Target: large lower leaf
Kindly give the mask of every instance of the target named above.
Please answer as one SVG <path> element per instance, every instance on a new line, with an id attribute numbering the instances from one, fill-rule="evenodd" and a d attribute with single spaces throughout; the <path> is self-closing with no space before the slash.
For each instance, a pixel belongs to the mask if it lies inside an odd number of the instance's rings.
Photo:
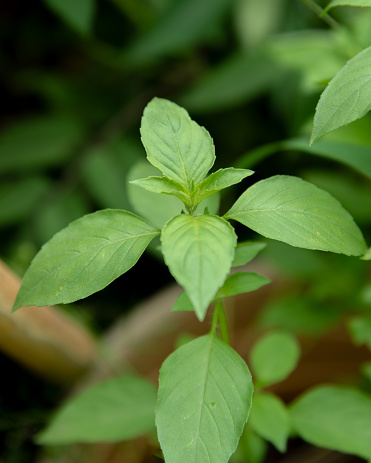
<path id="1" fill-rule="evenodd" d="M 164 257 L 170 271 L 179 284 L 183 286 L 195 309 L 197 315 L 200 320 L 204 319 L 209 304 L 222 284 L 231 266 L 237 239 L 234 231 L 229 223 L 217 216 L 205 215 L 198 216 L 180 215 L 168 221 L 163 230 L 161 238 Z"/>
<path id="2" fill-rule="evenodd" d="M 371 109 L 371 47 L 368 47 L 349 61 L 336 75 L 331 81 L 321 96 L 316 111 L 311 141 L 313 143 L 327 133 L 335 129 L 362 117 Z"/>
<path id="3" fill-rule="evenodd" d="M 208 132 L 191 119 L 186 110 L 167 100 L 158 98 L 154 98 L 146 107 L 143 114 L 141 128 L 142 141 L 146 150 L 148 160 L 166 176 L 182 184 L 190 192 L 193 184 L 197 184 L 203 180 L 214 162 L 215 158 L 213 142 Z"/>
<path id="4" fill-rule="evenodd" d="M 317 446 L 357 455 L 366 459 L 371 459 L 371 396 L 361 392 L 355 388 L 340 386 L 321 386 L 307 392 L 293 404 L 290 410 L 291 421 L 294 431 L 307 441 Z"/>
<path id="5" fill-rule="evenodd" d="M 253 386 L 250 373 L 245 363 L 237 353 L 213 334 L 209 334 L 186 344 L 168 357 L 160 370 L 158 401 L 156 411 L 156 423 L 160 443 L 167 463 L 226 463 L 236 448 L 245 423 L 248 418 L 252 400 Z"/>
<path id="6" fill-rule="evenodd" d="M 15 302 L 13 310 L 25 305 L 35 305 L 40 306 L 71 302 L 88 296 L 102 289 L 132 267 L 137 261 L 149 243 L 159 232 L 146 221 L 130 213 L 120 210 L 106 209 L 83 217 L 73 222 L 69 226 L 58 233 L 47 243 L 43 247 L 34 259 L 24 277 L 22 285 Z"/>
<path id="7" fill-rule="evenodd" d="M 246 190 L 227 213 L 225 218 L 237 220 L 263 236 L 281 241 L 294 246 L 310 249 L 314 249 L 350 255 L 363 255 L 366 247 L 362 234 L 350 215 L 341 205 L 338 201 L 326 192 L 305 181 L 295 177 L 279 175 L 261 181 Z"/>
<path id="8" fill-rule="evenodd" d="M 152 431 L 155 426 L 154 420 L 156 397 L 156 389 L 152 384 L 141 378 L 133 375 L 122 375 L 92 386 L 67 401 L 58 411 L 47 428 L 37 436 L 37 442 L 42 445 L 65 445 L 75 443 L 107 442 L 111 442 L 134 438 Z"/>

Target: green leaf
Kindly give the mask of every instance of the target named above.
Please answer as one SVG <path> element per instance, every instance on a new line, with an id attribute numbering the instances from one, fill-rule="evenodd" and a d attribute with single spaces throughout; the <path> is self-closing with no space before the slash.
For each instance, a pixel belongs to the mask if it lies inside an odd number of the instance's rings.
<path id="1" fill-rule="evenodd" d="M 274 63 L 270 60 L 262 56 L 243 53 L 240 52 L 224 60 L 221 64 L 213 66 L 182 94 L 179 99 L 179 103 L 193 112 L 203 113 L 212 112 L 235 106 L 239 106 L 255 97 L 259 96 L 268 89 L 276 77 L 274 70 Z M 249 78 L 245 79 L 248 74 Z"/>
<path id="2" fill-rule="evenodd" d="M 48 7 L 54 11 L 58 16 L 79 33 L 83 35 L 89 35 L 92 28 L 93 17 L 95 10 L 95 0 L 44 0 Z"/>
<path id="3" fill-rule="evenodd" d="M 216 294 L 215 299 L 219 299 L 253 291 L 254 291 L 267 284 L 271 282 L 269 279 L 263 276 L 256 273 L 250 272 L 238 272 L 229 276 L 226 280 L 223 285 Z"/>
<path id="4" fill-rule="evenodd" d="M 371 397 L 355 388 L 342 386 L 332 386 L 320 386 L 304 393 L 290 408 L 290 416 L 294 430 L 304 439 L 313 445 L 359 456 L 366 459 L 371 458 Z"/>
<path id="5" fill-rule="evenodd" d="M 268 443 L 258 435 L 251 429 L 249 425 L 246 425 L 242 435 L 236 452 L 231 457 L 230 463 L 264 463 L 268 448 Z"/>
<path id="6" fill-rule="evenodd" d="M 260 393 L 254 395 L 250 418 L 249 421 L 249 426 L 259 435 L 274 445 L 282 453 L 286 451 L 287 443 L 290 432 L 290 422 L 288 412 L 283 402 L 275 395 L 268 393 Z"/>
<path id="7" fill-rule="evenodd" d="M 357 345 L 366 345 L 371 351 L 371 316 L 366 316 L 362 317 L 356 317 L 352 318 L 349 322 L 349 328 L 353 341 Z"/>
<path id="8" fill-rule="evenodd" d="M 58 411 L 47 428 L 37 435 L 36 440 L 39 445 L 66 445 L 76 443 L 112 442 L 131 439 L 150 432 L 155 428 L 154 420 L 156 399 L 156 389 L 151 383 L 137 376 L 125 374 L 94 385 L 84 390 L 67 401 Z"/>
<path id="9" fill-rule="evenodd" d="M 235 351 L 211 333 L 184 345 L 166 359 L 160 371 L 158 400 L 156 411 L 156 423 L 159 439 L 166 461 L 173 463 L 191 463 L 200 462 L 227 463 L 237 444 L 249 415 L 253 391 L 251 375 L 244 361 Z"/>
<path id="10" fill-rule="evenodd" d="M 233 227 L 227 222 L 219 217 L 210 215 L 193 216 L 187 215 L 179 215 L 168 222 L 163 229 L 161 237 L 163 254 L 170 271 L 179 284 L 184 288 L 195 309 L 197 317 L 202 321 L 205 317 L 208 306 L 223 283 L 226 276 L 230 269 L 237 240 Z"/>
<path id="11" fill-rule="evenodd" d="M 9 182 L 3 181 L 0 185 L 0 226 L 9 225 L 19 222 L 33 214 L 39 202 L 49 189 L 50 184 L 47 178 L 41 177 L 28 177 L 15 182 Z"/>
<path id="12" fill-rule="evenodd" d="M 361 257 L 361 259 L 366 260 L 371 260 L 371 248 L 370 248 L 365 252 L 364 256 Z"/>
<path id="13" fill-rule="evenodd" d="M 286 332 L 275 331 L 264 336 L 254 345 L 250 354 L 251 365 L 255 375 L 256 380 L 263 386 L 268 386 L 274 383 L 284 380 L 295 368 L 300 356 L 300 347 L 295 337 Z"/>
<path id="14" fill-rule="evenodd" d="M 231 5 L 231 0 L 203 0 L 201 4 L 199 0 L 180 0 L 169 2 L 170 7 L 166 12 L 154 25 L 148 32 L 138 37 L 131 47 L 127 49 L 122 58 L 125 65 L 139 65 L 155 61 L 164 56 L 171 55 L 181 51 L 188 52 L 191 47 L 200 42 L 204 42 L 215 25 Z"/>
<path id="15" fill-rule="evenodd" d="M 245 178 L 253 174 L 254 172 L 250 170 L 244 169 L 226 168 L 228 169 L 220 169 L 216 172 L 210 175 L 202 182 L 196 187 L 195 192 L 195 202 L 198 204 L 202 200 L 215 193 L 230 186 L 241 182 Z"/>
<path id="16" fill-rule="evenodd" d="M 365 115 L 371 108 L 371 47 L 368 47 L 350 60 L 336 75 L 330 82 L 325 90 L 322 94 L 317 107 L 315 115 L 311 143 L 313 143 L 327 133 L 339 127 L 347 124 Z"/>
<path id="17" fill-rule="evenodd" d="M 143 114 L 141 128 L 142 141 L 147 153 L 148 160 L 166 176 L 182 184 L 188 192 L 192 190 L 192 184 L 198 184 L 204 179 L 214 162 L 215 158 L 213 142 L 208 132 L 191 119 L 185 109 L 165 99 L 155 98 L 146 106 Z"/>
<path id="18" fill-rule="evenodd" d="M 229 276 L 224 283 L 215 296 L 214 300 L 232 296 L 256 290 L 270 282 L 268 278 L 252 272 L 239 272 Z M 186 293 L 182 292 L 177 298 L 172 309 L 173 312 L 186 311 L 191 311 L 195 310 L 193 305 Z"/>
<path id="19" fill-rule="evenodd" d="M 233 261 L 232 266 L 240 266 L 246 264 L 255 258 L 258 253 L 266 247 L 266 243 L 254 241 L 244 241 L 246 242 L 241 242 L 237 244 L 235 251 L 235 256 Z"/>
<path id="20" fill-rule="evenodd" d="M 77 119 L 60 116 L 48 115 L 27 119 L 7 127 L 0 134 L 0 173 L 27 172 L 31 169 L 42 168 L 59 165 L 64 163 L 74 154 L 74 150 L 79 146 L 85 134 L 85 129 Z"/>
<path id="21" fill-rule="evenodd" d="M 43 247 L 33 260 L 31 265 L 25 275 L 19 292 L 16 299 L 13 310 L 25 305 L 33 305 L 42 306 L 64 303 L 69 303 L 86 297 L 102 289 L 132 267 L 137 261 L 149 243 L 159 232 L 151 224 L 136 216 L 123 210 L 111 210 L 107 209 L 87 215 L 73 222 L 69 226 L 58 233 L 47 243 Z"/>
<path id="22" fill-rule="evenodd" d="M 349 255 L 362 255 L 367 249 L 361 232 L 349 214 L 338 201 L 326 192 L 296 177 L 279 175 L 261 181 L 246 190 L 227 213 L 224 218 L 237 220 L 258 233 L 268 238 L 275 239 L 297 247 L 327 251 Z"/>
<path id="23" fill-rule="evenodd" d="M 189 203 L 189 195 L 181 184 L 177 182 L 166 177 L 155 177 L 151 176 L 143 179 L 133 180 L 129 183 L 131 183 L 147 190 L 148 191 L 156 193 L 161 193 L 175 196 L 180 199 L 184 203 Z"/>
<path id="24" fill-rule="evenodd" d="M 324 14 L 332 8 L 338 6 L 344 6 L 365 7 L 371 7 L 371 0 L 332 0 L 327 6 L 324 10 Z"/>
<path id="25" fill-rule="evenodd" d="M 371 362 L 366 362 L 366 363 L 362 365 L 362 373 L 371 383 Z"/>

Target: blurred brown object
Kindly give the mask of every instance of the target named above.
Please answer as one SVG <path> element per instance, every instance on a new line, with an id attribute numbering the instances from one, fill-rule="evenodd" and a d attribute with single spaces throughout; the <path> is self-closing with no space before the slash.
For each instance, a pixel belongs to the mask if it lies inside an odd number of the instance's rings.
<path id="1" fill-rule="evenodd" d="M 12 314 L 11 309 L 20 286 L 21 281 L 0 259 L 0 349 L 5 353 L 28 368 L 46 378 L 56 382 L 69 384 L 77 379 L 88 367 L 92 362 L 96 354 L 95 344 L 92 337 L 84 327 L 55 307 L 23 307 Z"/>

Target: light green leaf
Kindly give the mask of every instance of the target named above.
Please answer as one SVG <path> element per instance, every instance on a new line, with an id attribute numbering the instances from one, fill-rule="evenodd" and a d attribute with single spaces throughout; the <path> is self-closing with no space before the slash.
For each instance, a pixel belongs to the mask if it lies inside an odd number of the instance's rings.
<path id="1" fill-rule="evenodd" d="M 241 182 L 245 178 L 253 174 L 254 172 L 250 170 L 244 169 L 226 168 L 228 169 L 220 169 L 216 172 L 210 175 L 202 182 L 196 187 L 195 194 L 195 202 L 198 203 L 202 200 L 215 193 L 230 186 Z"/>
<path id="2" fill-rule="evenodd" d="M 371 260 L 371 248 L 370 248 L 365 252 L 364 256 L 361 257 L 361 259 L 366 260 Z"/>
<path id="3" fill-rule="evenodd" d="M 202 321 L 205 317 L 208 306 L 223 283 L 230 269 L 237 240 L 234 230 L 229 223 L 219 217 L 210 215 L 193 216 L 187 215 L 179 215 L 168 222 L 163 229 L 161 237 L 163 254 L 170 271 L 179 284 L 184 288 L 195 309 L 197 317 Z"/>
<path id="4" fill-rule="evenodd" d="M 355 388 L 342 386 L 332 386 L 320 386 L 307 392 L 294 402 L 290 409 L 290 416 L 294 430 L 306 441 L 317 446 L 359 456 L 366 459 L 371 458 L 371 397 Z"/>
<path id="5" fill-rule="evenodd" d="M 252 272 L 239 272 L 229 276 L 224 283 L 215 296 L 214 300 L 232 296 L 256 290 L 270 282 L 268 278 Z M 172 309 L 173 312 L 186 311 L 193 311 L 194 307 L 187 294 L 183 291 L 177 298 Z"/>
<path id="6" fill-rule="evenodd" d="M 371 316 L 365 316 L 363 317 L 355 317 L 350 320 L 348 325 L 353 341 L 357 345 L 366 345 L 371 351 Z"/>
<path id="7" fill-rule="evenodd" d="M 74 154 L 74 150 L 79 146 L 85 134 L 85 129 L 77 119 L 60 116 L 47 115 L 28 119 L 20 121 L 4 129 L 0 134 L 0 173 L 23 172 L 27 172 L 31 169 L 48 167 L 62 164 Z"/>
<path id="8" fill-rule="evenodd" d="M 239 106 L 253 98 L 258 96 L 269 89 L 276 76 L 274 69 L 274 63 L 265 57 L 254 54 L 240 53 L 240 52 L 228 58 L 220 64 L 215 66 L 211 66 L 210 70 L 186 90 L 179 98 L 179 103 L 187 108 L 191 111 L 201 113 L 213 112 L 230 107 Z M 245 78 L 248 74 L 249 78 Z"/>
<path id="9" fill-rule="evenodd" d="M 143 179 L 133 180 L 130 183 L 141 187 L 149 191 L 156 193 L 161 193 L 175 196 L 185 203 L 189 203 L 189 196 L 187 192 L 181 184 L 177 182 L 166 177 L 156 177 L 152 176 Z"/>
<path id="10" fill-rule="evenodd" d="M 91 32 L 94 12 L 95 10 L 95 0 L 44 0 L 47 5 L 69 25 L 78 32 L 83 35 L 87 35 Z"/>
<path id="11" fill-rule="evenodd" d="M 155 98 L 146 106 L 143 114 L 141 128 L 142 141 L 147 153 L 148 160 L 166 176 L 182 184 L 188 192 L 192 190 L 192 185 L 200 183 L 213 165 L 215 158 L 213 142 L 208 132 L 191 119 L 185 109 L 165 99 Z"/>
<path id="12" fill-rule="evenodd" d="M 371 0 L 332 0 L 327 6 L 324 10 L 324 14 L 332 8 L 338 6 L 343 6 L 364 7 L 371 7 Z"/>
<path id="13" fill-rule="evenodd" d="M 336 75 L 330 82 L 325 90 L 322 94 L 317 107 L 315 115 L 311 143 L 313 143 L 327 133 L 339 127 L 347 124 L 365 115 L 371 108 L 371 47 L 368 47 L 350 60 Z"/>
<path id="14" fill-rule="evenodd" d="M 156 423 L 159 439 L 166 462 L 177 463 L 200 463 L 204 462 L 227 463 L 237 445 L 250 411 L 253 389 L 251 375 L 245 363 L 237 353 L 213 334 L 209 334 L 184 345 L 166 359 L 160 371 L 158 400 L 156 410 Z"/>
<path id="15" fill-rule="evenodd" d="M 253 291 L 254 291 L 267 284 L 271 282 L 269 279 L 263 276 L 256 273 L 250 272 L 238 272 L 229 276 L 226 280 L 223 285 L 216 294 L 215 299 L 219 299 Z"/>
<path id="16" fill-rule="evenodd" d="M 240 266 L 246 264 L 255 258 L 258 253 L 266 247 L 266 243 L 255 241 L 244 241 L 246 242 L 241 242 L 237 244 L 235 251 L 235 256 L 233 261 L 232 266 Z"/>
<path id="17" fill-rule="evenodd" d="M 127 49 L 122 57 L 124 64 L 131 65 L 139 65 L 155 61 L 164 56 L 171 55 L 183 51 L 189 51 L 191 47 L 206 40 L 215 25 L 223 15 L 231 6 L 231 0 L 203 0 L 201 4 L 198 0 L 179 0 L 177 1 L 167 2 L 170 6 L 166 12 L 154 25 L 148 32 L 138 37 L 131 47 Z"/>
<path id="18" fill-rule="evenodd" d="M 47 193 L 50 184 L 47 178 L 41 177 L 30 177 L 22 179 L 17 182 L 9 182 L 3 181 L 0 185 L 0 226 L 9 225 L 16 223 L 35 213 L 36 208 L 41 198 Z"/>
<path id="19" fill-rule="evenodd" d="M 275 239 L 297 247 L 327 251 L 349 255 L 363 255 L 366 249 L 366 245 L 361 232 L 349 214 L 338 201 L 326 192 L 296 177 L 279 175 L 261 181 L 246 190 L 227 213 L 224 218 L 237 220 L 258 233 L 268 238 Z"/>
<path id="20" fill-rule="evenodd" d="M 69 226 L 58 233 L 47 243 L 43 247 L 34 259 L 25 275 L 19 292 L 16 299 L 13 310 L 25 305 L 33 305 L 42 306 L 64 303 L 69 303 L 86 297 L 102 289 L 132 267 L 137 261 L 149 243 L 159 232 L 152 225 L 140 218 L 126 211 L 107 209 L 87 215 L 73 222 Z"/>
<path id="21" fill-rule="evenodd" d="M 275 395 L 268 393 L 260 393 L 254 395 L 250 418 L 249 421 L 249 426 L 259 435 L 270 442 L 282 453 L 286 451 L 287 443 L 290 432 L 290 424 L 288 412 L 283 402 Z"/>
<path id="22" fill-rule="evenodd" d="M 253 347 L 250 356 L 251 366 L 255 374 L 256 380 L 263 386 L 268 386 L 274 383 L 284 380 L 295 368 L 300 356 L 300 347 L 295 337 L 287 332 L 274 331 L 261 338 Z"/>
<path id="23" fill-rule="evenodd" d="M 84 390 L 67 401 L 58 411 L 47 428 L 37 435 L 36 440 L 39 445 L 66 445 L 75 443 L 113 442 L 131 439 L 150 432 L 155 428 L 154 420 L 156 399 L 156 389 L 151 383 L 137 376 L 125 374 L 94 385 Z"/>

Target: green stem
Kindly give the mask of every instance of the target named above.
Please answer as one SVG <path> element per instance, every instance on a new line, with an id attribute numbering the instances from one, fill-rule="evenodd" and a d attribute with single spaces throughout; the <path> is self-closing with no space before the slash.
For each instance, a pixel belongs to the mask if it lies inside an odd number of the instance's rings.
<path id="1" fill-rule="evenodd" d="M 228 323 L 225 311 L 224 305 L 221 299 L 216 301 L 214 309 L 213 318 L 212 322 L 211 333 L 215 334 L 217 327 L 219 326 L 221 340 L 228 345 L 230 345 L 230 340 Z"/>
<path id="2" fill-rule="evenodd" d="M 339 23 L 335 20 L 327 13 L 326 13 L 324 9 L 313 0 L 300 0 L 309 8 L 319 17 L 331 27 L 335 29 L 341 28 L 340 27 Z"/>

